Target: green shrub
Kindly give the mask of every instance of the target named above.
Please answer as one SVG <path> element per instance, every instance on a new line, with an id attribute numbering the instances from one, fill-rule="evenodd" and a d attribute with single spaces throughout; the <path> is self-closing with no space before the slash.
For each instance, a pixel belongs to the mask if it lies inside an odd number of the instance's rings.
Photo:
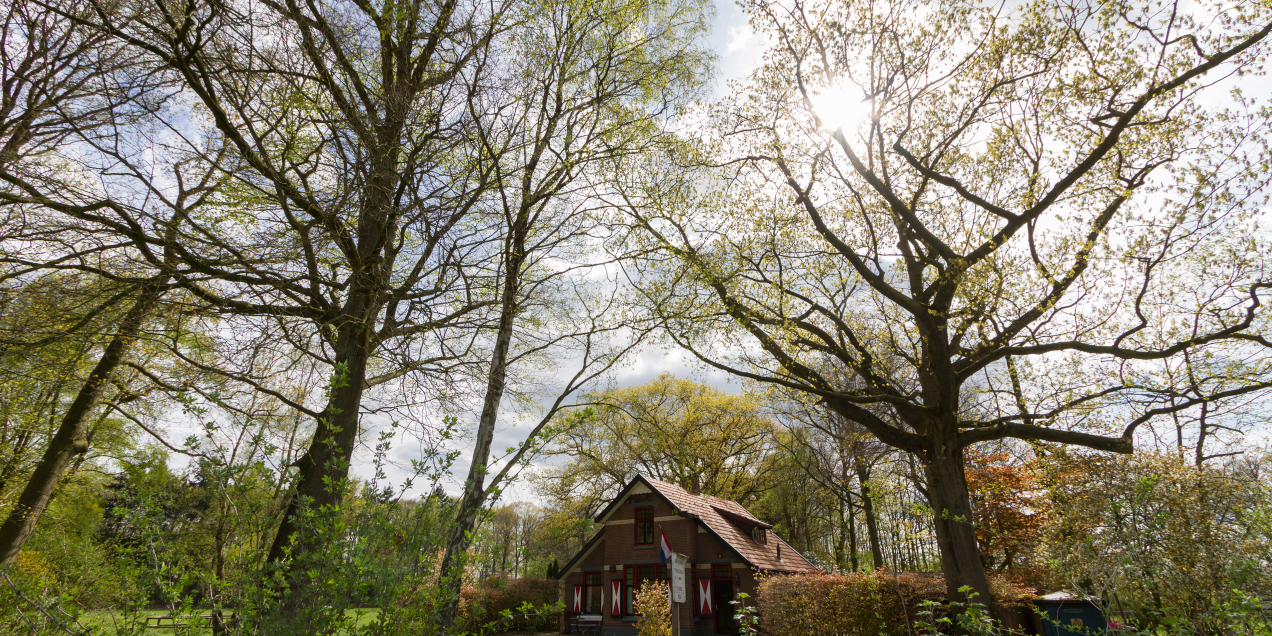
<path id="1" fill-rule="evenodd" d="M 1272 485 L 1267 476 L 1272 465 L 1266 457 L 1244 458 L 1225 464 L 1209 464 L 1200 468 L 1172 452 L 1144 452 L 1129 456 L 1069 455 L 1053 461 L 1050 494 L 1056 513 L 1044 529 L 1041 553 L 1051 560 L 1050 589 L 1078 590 L 1093 597 L 1106 599 L 1126 623 L 1150 631 L 1170 620 L 1189 625 L 1192 634 L 1216 636 L 1232 633 L 1225 606 L 1241 606 L 1241 597 L 1234 590 L 1262 597 L 1272 594 Z"/>

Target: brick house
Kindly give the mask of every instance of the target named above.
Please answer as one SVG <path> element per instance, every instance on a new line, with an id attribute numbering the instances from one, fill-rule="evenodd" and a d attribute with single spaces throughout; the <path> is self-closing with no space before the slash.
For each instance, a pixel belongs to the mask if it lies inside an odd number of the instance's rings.
<path id="1" fill-rule="evenodd" d="M 757 519 L 738 503 L 714 497 L 698 495 L 676 485 L 637 475 L 594 520 L 601 529 L 560 571 L 565 607 L 562 633 L 568 633 L 571 623 L 581 619 L 594 625 L 599 621 L 604 636 L 635 636 L 633 605 L 635 590 L 650 580 L 668 581 L 667 567 L 661 563 L 659 542 L 664 533 L 672 551 L 685 555 L 690 563 L 686 570 L 687 602 L 679 604 L 681 634 L 687 636 L 712 636 L 716 634 L 737 634 L 730 603 L 740 591 L 756 598 L 756 572 L 779 573 L 813 572 L 817 569 L 773 532 L 771 525 Z"/>

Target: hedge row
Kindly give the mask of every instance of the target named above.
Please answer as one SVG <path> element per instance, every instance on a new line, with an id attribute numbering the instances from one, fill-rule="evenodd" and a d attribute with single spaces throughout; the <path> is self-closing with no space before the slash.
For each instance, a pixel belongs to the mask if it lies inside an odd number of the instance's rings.
<path id="1" fill-rule="evenodd" d="M 943 577 L 915 574 L 880 572 L 863 574 L 770 576 L 761 581 L 757 602 L 762 630 L 767 634 L 790 636 L 860 635 L 865 636 L 903 636 L 910 633 L 924 601 L 947 602 Z M 994 580 L 991 585 L 996 603 L 1003 608 L 1016 608 L 1028 603 L 1031 596 L 1005 580 Z"/>
<path id="2" fill-rule="evenodd" d="M 469 619 L 476 613 L 478 617 L 475 623 L 484 624 L 499 621 L 499 613 L 507 609 L 514 614 L 514 619 L 506 625 L 506 629 L 527 630 L 555 630 L 559 625 L 559 611 L 547 613 L 536 617 L 524 618 L 518 613 L 523 603 L 529 603 L 539 608 L 545 605 L 556 605 L 559 600 L 559 583 L 556 579 L 538 578 L 513 578 L 491 577 L 475 587 L 465 586 L 461 591 L 461 618 Z M 474 608 L 480 608 L 480 612 L 474 612 Z"/>

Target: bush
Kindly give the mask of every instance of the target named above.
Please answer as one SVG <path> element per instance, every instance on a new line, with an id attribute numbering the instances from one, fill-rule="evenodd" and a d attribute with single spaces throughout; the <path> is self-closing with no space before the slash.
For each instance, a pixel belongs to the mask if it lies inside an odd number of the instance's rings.
<path id="1" fill-rule="evenodd" d="M 1056 513 L 1045 529 L 1042 552 L 1053 561 L 1051 589 L 1074 589 L 1109 602 L 1122 619 L 1142 629 L 1154 629 L 1166 620 L 1187 622 L 1198 635 L 1229 634 L 1229 620 L 1223 608 L 1241 600 L 1235 589 L 1257 596 L 1272 595 L 1272 565 L 1266 556 L 1272 552 L 1272 486 L 1268 477 L 1270 465 L 1265 458 L 1247 458 L 1199 468 L 1173 453 L 1140 453 L 1130 456 L 1074 455 L 1056 460 L 1051 493 Z"/>
<path id="2" fill-rule="evenodd" d="M 761 581 L 757 602 L 763 633 L 787 636 L 858 635 L 867 636 L 901 636 L 911 633 L 916 619 L 926 602 L 942 605 L 946 603 L 946 586 L 942 577 L 913 574 L 897 574 L 880 571 L 866 574 L 770 576 Z M 996 602 L 1001 608 L 1012 609 L 1028 605 L 1033 596 L 1005 580 L 995 579 L 990 583 Z"/>
<path id="3" fill-rule="evenodd" d="M 529 578 L 493 577 L 484 581 L 477 587 L 465 586 L 461 592 L 461 607 L 468 617 L 475 617 L 476 624 L 486 624 L 499 620 L 499 614 L 507 610 L 512 616 L 506 629 L 531 630 L 555 630 L 558 626 L 558 609 L 527 618 L 523 616 L 522 607 L 527 603 L 540 611 L 544 606 L 559 608 L 559 584 L 557 580 L 545 578 Z"/>
<path id="4" fill-rule="evenodd" d="M 671 636 L 672 628 L 670 617 L 670 598 L 668 586 L 660 581 L 642 586 L 636 593 L 635 610 L 641 616 L 636 624 L 639 636 Z"/>
<path id="5" fill-rule="evenodd" d="M 786 634 L 792 636 L 809 636 L 825 634 L 860 634 L 864 636 L 899 636 L 906 633 L 906 625 L 912 622 L 918 604 L 924 600 L 943 601 L 945 585 L 940 578 L 909 574 L 892 574 L 878 572 L 869 574 L 772 576 L 762 581 L 757 599 L 763 631 L 768 634 Z"/>

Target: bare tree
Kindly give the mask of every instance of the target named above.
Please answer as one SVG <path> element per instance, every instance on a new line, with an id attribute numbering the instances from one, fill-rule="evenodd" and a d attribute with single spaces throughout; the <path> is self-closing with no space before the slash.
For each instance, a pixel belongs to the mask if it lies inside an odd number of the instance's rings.
<path id="1" fill-rule="evenodd" d="M 91 6 L 74 0 L 47 2 L 15 0 L 6 4 L 0 36 L 0 169 L 21 171 L 30 178 L 39 178 L 39 171 L 52 167 L 40 160 L 64 144 L 72 144 L 85 136 L 109 135 L 112 124 L 122 117 L 137 118 L 151 112 L 162 93 L 162 77 L 137 68 L 138 56 L 110 43 L 106 34 L 62 17 L 67 14 L 83 17 Z"/>
<path id="2" fill-rule="evenodd" d="M 777 408 L 792 434 L 785 438 L 791 458 L 799 463 L 807 478 L 834 495 L 841 503 L 842 512 L 837 522 L 841 525 L 840 542 L 846 537 L 850 545 L 846 555 L 841 554 L 843 546 L 837 546 L 837 566 L 842 568 L 846 557 L 853 572 L 859 569 L 857 555 L 856 512 L 861 511 L 866 531 L 866 540 L 872 559 L 872 569 L 887 567 L 880 538 L 875 506 L 876 496 L 871 487 L 871 477 L 875 467 L 897 452 L 873 437 L 863 426 L 819 404 L 809 404 L 803 395 L 796 395 L 777 403 Z M 791 446 L 802 446 L 807 452 L 796 452 Z"/>

